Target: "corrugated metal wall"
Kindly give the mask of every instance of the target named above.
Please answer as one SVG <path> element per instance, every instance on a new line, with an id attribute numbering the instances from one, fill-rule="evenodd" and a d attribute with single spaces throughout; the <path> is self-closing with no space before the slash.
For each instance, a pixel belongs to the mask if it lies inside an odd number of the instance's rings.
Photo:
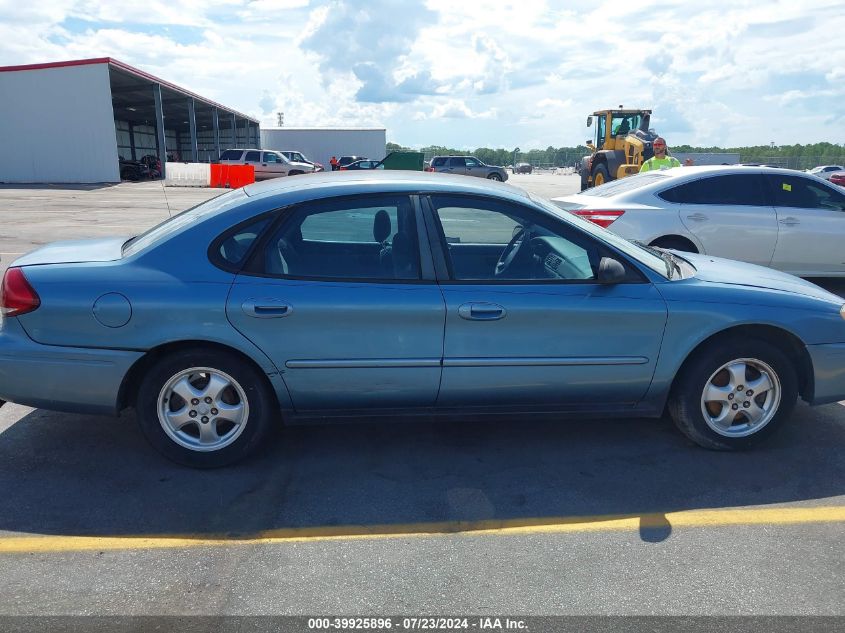
<path id="1" fill-rule="evenodd" d="M 116 182 L 120 180 L 115 130 L 108 67 L 105 63 L 88 65 L 5 72 L 0 73 L 0 135 L 3 150 L 0 154 L 0 182 L 46 182 L 67 183 Z"/>
<path id="2" fill-rule="evenodd" d="M 329 161 L 333 155 L 339 158 L 344 155 L 356 155 L 378 160 L 386 156 L 386 129 L 312 129 L 282 128 L 261 129 L 262 147 L 266 149 L 300 151 L 310 160 L 321 163 L 329 170 Z"/>

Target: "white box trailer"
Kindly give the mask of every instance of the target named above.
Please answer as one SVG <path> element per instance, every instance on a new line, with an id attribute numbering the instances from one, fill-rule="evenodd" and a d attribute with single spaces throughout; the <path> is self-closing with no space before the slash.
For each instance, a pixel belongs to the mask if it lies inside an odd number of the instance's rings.
<path id="1" fill-rule="evenodd" d="M 308 159 L 322 164 L 328 172 L 330 169 L 329 163 L 332 156 L 339 157 L 349 155 L 355 155 L 377 160 L 384 158 L 386 154 L 386 128 L 296 128 L 283 127 L 279 128 L 261 128 L 261 148 L 282 151 L 289 150 L 302 152 Z"/>

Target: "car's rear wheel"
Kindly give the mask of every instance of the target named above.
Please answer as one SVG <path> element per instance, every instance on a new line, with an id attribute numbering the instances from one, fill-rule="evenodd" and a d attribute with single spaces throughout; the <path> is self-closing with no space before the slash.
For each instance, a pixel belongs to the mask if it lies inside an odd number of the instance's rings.
<path id="1" fill-rule="evenodd" d="M 669 403 L 669 410 L 677 426 L 691 440 L 704 447 L 717 450 L 740 450 L 748 447 L 777 431 L 789 418 L 797 400 L 798 392 L 798 379 L 792 364 L 784 353 L 772 344 L 762 340 L 733 338 L 716 340 L 712 347 L 705 348 L 689 359 L 679 375 Z"/>
<path id="2" fill-rule="evenodd" d="M 139 389 L 137 403 L 137 417 L 143 434 L 159 452 L 177 463 L 198 468 L 214 468 L 237 462 L 255 451 L 262 443 L 272 426 L 276 411 L 273 394 L 264 376 L 252 365 L 233 354 L 220 351 L 195 349 L 181 351 L 165 357 L 148 369 Z"/>
<path id="3" fill-rule="evenodd" d="M 293 170 L 288 173 L 289 176 L 301 175 L 305 172 L 298 170 Z"/>
<path id="4" fill-rule="evenodd" d="M 490 173 L 487 178 L 490 180 L 499 182 L 503 181 L 500 175 L 496 173 Z"/>

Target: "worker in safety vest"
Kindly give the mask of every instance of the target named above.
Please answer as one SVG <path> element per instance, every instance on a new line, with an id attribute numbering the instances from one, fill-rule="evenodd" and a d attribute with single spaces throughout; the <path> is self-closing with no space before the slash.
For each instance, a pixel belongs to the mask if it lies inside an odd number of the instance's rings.
<path id="1" fill-rule="evenodd" d="M 665 139 L 661 137 L 657 137 L 653 143 L 654 156 L 643 163 L 639 172 L 645 172 L 655 170 L 667 169 L 675 167 L 680 167 L 681 163 L 675 158 L 667 155 L 667 147 Z"/>
<path id="2" fill-rule="evenodd" d="M 330 162 L 331 170 L 335 172 L 338 168 L 338 161 L 336 157 L 332 156 L 329 162 Z"/>

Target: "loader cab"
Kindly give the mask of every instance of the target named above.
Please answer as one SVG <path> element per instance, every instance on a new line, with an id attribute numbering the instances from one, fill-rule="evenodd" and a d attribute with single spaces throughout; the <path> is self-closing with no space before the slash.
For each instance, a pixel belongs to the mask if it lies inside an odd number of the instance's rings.
<path id="1" fill-rule="evenodd" d="M 604 148 L 606 139 L 606 135 L 608 112 L 597 112 L 587 118 L 587 127 L 591 126 L 595 120 L 595 129 L 592 144 L 596 150 L 600 150 Z"/>

